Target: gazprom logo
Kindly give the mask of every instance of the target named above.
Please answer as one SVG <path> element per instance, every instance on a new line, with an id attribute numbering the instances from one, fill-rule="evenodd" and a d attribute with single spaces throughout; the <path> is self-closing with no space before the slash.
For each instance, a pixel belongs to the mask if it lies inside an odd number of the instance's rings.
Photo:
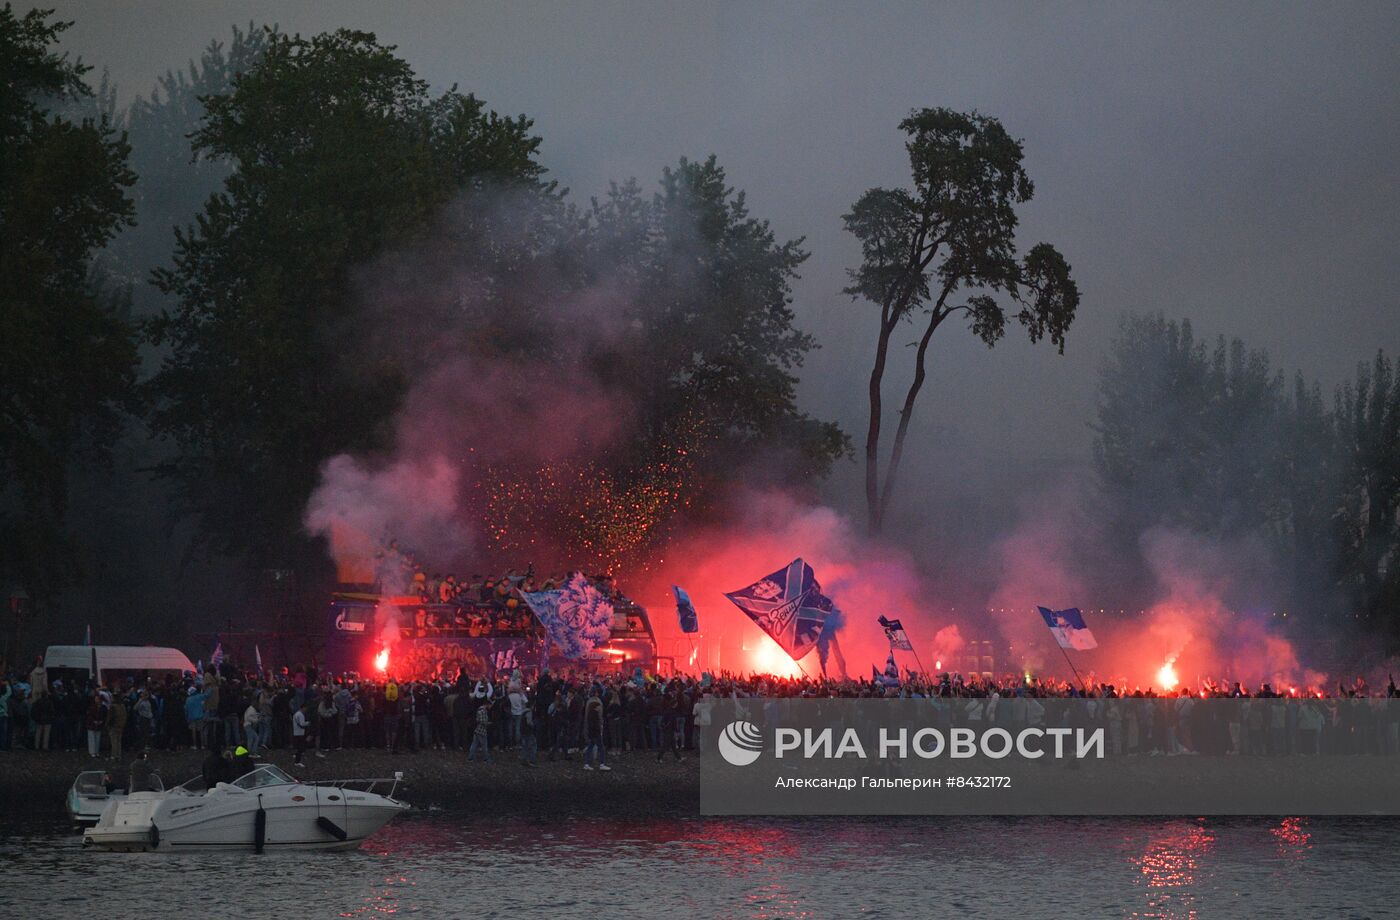
<path id="1" fill-rule="evenodd" d="M 763 744 L 761 731 L 749 721 L 737 720 L 730 723 L 721 733 L 718 740 L 718 749 L 725 761 L 734 766 L 746 766 L 756 762 L 762 751 Z"/>

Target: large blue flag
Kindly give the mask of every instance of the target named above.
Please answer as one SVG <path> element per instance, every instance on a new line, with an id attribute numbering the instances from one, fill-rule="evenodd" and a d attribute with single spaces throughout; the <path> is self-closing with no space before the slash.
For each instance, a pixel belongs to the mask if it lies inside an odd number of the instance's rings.
<path id="1" fill-rule="evenodd" d="M 675 595 L 680 628 L 683 633 L 689 634 L 698 632 L 698 614 L 687 592 L 679 586 L 673 584 L 673 591 Z"/>
<path id="2" fill-rule="evenodd" d="M 573 573 L 562 588 L 537 592 L 521 592 L 527 604 L 542 623 L 551 641 L 563 657 L 572 660 L 580 659 L 598 645 L 610 640 L 614 611 L 612 603 L 580 573 Z"/>
<path id="3" fill-rule="evenodd" d="M 1097 643 L 1092 633 L 1087 626 L 1078 607 L 1055 611 L 1042 607 L 1037 607 L 1039 612 L 1060 647 L 1065 649 L 1088 650 L 1096 648 Z"/>
<path id="4" fill-rule="evenodd" d="M 787 566 L 745 588 L 726 593 L 727 597 L 783 648 L 795 660 L 801 659 L 816 645 L 822 633 L 824 621 L 833 608 L 832 601 L 822 593 L 811 566 L 798 557 Z"/>

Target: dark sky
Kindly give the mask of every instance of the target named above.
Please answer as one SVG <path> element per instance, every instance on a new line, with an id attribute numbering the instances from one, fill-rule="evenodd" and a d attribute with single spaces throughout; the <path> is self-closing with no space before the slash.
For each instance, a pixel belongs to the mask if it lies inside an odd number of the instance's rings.
<path id="1" fill-rule="evenodd" d="M 1137 4 L 573 3 L 126 2 L 58 3 L 60 14 L 77 20 L 65 44 L 111 75 L 124 95 L 148 91 L 159 71 L 184 62 L 233 23 L 272 22 L 304 34 L 347 25 L 376 32 L 440 89 L 455 82 L 499 110 L 535 118 L 548 168 L 582 198 L 630 175 L 649 181 L 678 157 L 714 154 L 782 238 L 805 235 L 813 255 L 795 294 L 800 322 L 825 345 L 803 371 L 803 404 L 862 436 L 864 384 L 874 337 L 873 314 L 839 294 L 857 251 L 839 217 L 868 186 L 902 184 L 908 172 L 896 124 L 913 107 L 943 105 L 995 114 L 1023 140 L 1038 195 L 1023 213 L 1022 244 L 1050 240 L 1070 259 L 1085 296 L 1064 357 L 1013 334 L 992 353 L 955 327 L 941 331 L 914 436 L 926 452 L 911 471 L 916 479 L 933 472 L 940 487 L 965 474 L 974 490 L 1087 458 L 1096 364 L 1121 312 L 1155 310 L 1193 318 L 1199 332 L 1237 334 L 1331 388 L 1379 347 L 1400 353 L 1400 261 L 1394 256 L 1400 221 L 1400 8 L 1392 4 Z M 849 485 L 858 471 L 853 464 L 836 482 Z"/>

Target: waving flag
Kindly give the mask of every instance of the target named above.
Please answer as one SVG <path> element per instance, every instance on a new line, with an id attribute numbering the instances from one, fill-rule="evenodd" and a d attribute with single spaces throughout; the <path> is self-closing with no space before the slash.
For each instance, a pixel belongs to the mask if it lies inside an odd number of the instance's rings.
<path id="1" fill-rule="evenodd" d="M 221 665 L 224 658 L 224 654 L 219 636 L 215 635 L 215 646 L 211 656 L 211 668 L 218 669 Z"/>
<path id="2" fill-rule="evenodd" d="M 822 633 L 824 623 L 834 604 L 823 593 L 811 567 L 799 557 L 787 566 L 745 588 L 726 593 L 727 597 L 772 638 L 796 661 L 812 650 Z"/>
<path id="3" fill-rule="evenodd" d="M 676 600 L 680 628 L 683 633 L 689 634 L 698 632 L 698 614 L 686 591 L 678 585 L 672 585 Z"/>
<path id="4" fill-rule="evenodd" d="M 899 669 L 894 659 L 892 650 L 889 654 L 884 672 L 880 671 L 876 665 L 872 664 L 872 683 L 886 687 L 898 687 L 901 683 Z"/>
<path id="5" fill-rule="evenodd" d="M 596 646 L 610 638 L 614 612 L 611 602 L 580 573 L 573 573 L 561 589 L 536 592 L 521 592 L 527 604 L 543 624 L 550 640 L 566 659 L 580 659 Z"/>
<path id="6" fill-rule="evenodd" d="M 1054 612 L 1044 607 L 1037 607 L 1039 612 L 1060 647 L 1064 649 L 1089 650 L 1097 647 L 1097 643 L 1092 633 L 1087 626 L 1078 607 Z"/>
<path id="7" fill-rule="evenodd" d="M 263 672 L 263 664 L 259 646 L 255 643 L 255 659 L 256 671 L 260 676 Z"/>
<path id="8" fill-rule="evenodd" d="M 892 650 L 913 651 L 913 646 L 899 620 L 892 620 L 880 615 L 878 621 L 888 639 Z"/>
<path id="9" fill-rule="evenodd" d="M 883 682 L 888 686 L 897 686 L 901 683 L 900 676 L 900 672 L 894 658 L 893 651 L 891 651 L 888 656 L 883 678 Z"/>

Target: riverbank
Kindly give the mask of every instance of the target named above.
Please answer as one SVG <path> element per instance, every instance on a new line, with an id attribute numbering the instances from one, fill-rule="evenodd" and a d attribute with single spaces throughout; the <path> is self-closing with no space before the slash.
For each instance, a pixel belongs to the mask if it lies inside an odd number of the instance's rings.
<path id="1" fill-rule="evenodd" d="M 405 774 L 397 795 L 417 808 L 443 807 L 501 816 L 549 816 L 568 815 L 640 818 L 695 816 L 699 813 L 698 762 L 692 752 L 679 763 L 670 758 L 658 765 L 654 753 L 620 753 L 609 758 L 610 771 L 585 771 L 577 754 L 567 761 L 542 758 L 534 768 L 521 764 L 515 752 L 495 752 L 493 763 L 468 762 L 464 752 L 432 751 L 394 754 L 376 750 L 328 751 L 323 759 L 308 753 L 305 768 L 293 767 L 291 751 L 269 751 L 264 759 L 305 780 L 393 776 L 397 770 Z M 0 753 L 0 810 L 12 815 L 60 815 L 69 789 L 78 772 L 118 766 L 105 759 L 92 759 L 85 752 L 38 752 L 21 750 Z M 167 785 L 175 785 L 200 774 L 203 751 L 154 751 L 149 759 Z M 132 758 L 128 754 L 119 766 L 125 770 Z"/>

